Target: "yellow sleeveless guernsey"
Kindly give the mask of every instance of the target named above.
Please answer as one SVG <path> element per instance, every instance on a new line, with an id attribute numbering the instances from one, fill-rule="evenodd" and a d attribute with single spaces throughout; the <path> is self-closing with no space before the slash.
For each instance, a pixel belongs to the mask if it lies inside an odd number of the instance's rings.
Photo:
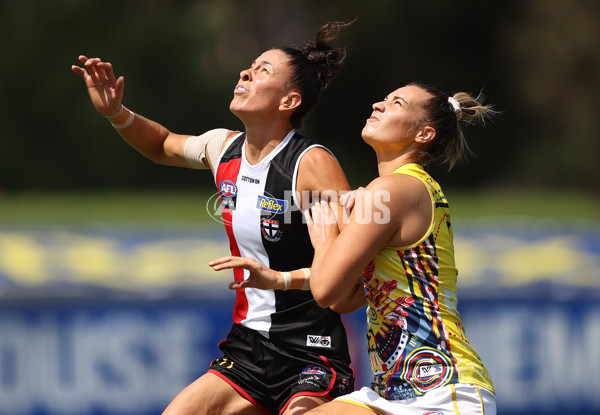
<path id="1" fill-rule="evenodd" d="M 427 187 L 432 201 L 433 219 L 427 232 L 416 244 L 404 247 L 387 247 L 381 250 L 364 271 L 362 276 L 367 294 L 368 345 L 370 362 L 373 373 L 372 388 L 381 396 L 390 400 L 399 400 L 415 397 L 447 384 L 464 383 L 477 385 L 494 392 L 492 382 L 482 361 L 467 339 L 457 309 L 456 283 L 458 271 L 455 266 L 453 239 L 448 203 L 438 183 L 418 164 L 406 164 L 395 170 L 393 174 L 404 174 L 417 178 Z"/>

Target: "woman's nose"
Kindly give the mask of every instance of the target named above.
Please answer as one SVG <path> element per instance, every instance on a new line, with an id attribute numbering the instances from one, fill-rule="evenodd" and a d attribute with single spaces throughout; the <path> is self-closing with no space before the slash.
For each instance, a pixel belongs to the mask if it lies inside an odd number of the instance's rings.
<path id="1" fill-rule="evenodd" d="M 373 110 L 379 111 L 383 112 L 384 108 L 384 104 L 383 101 L 379 101 L 381 102 L 377 102 L 372 105 Z"/>
<path id="2" fill-rule="evenodd" d="M 244 81 L 246 81 L 250 80 L 251 72 L 249 69 L 245 69 L 240 72 L 240 79 Z"/>

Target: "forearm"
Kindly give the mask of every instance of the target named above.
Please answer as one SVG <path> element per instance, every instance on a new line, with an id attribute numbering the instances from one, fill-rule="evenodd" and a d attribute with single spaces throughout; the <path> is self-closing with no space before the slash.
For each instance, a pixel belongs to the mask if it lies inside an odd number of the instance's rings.
<path id="1" fill-rule="evenodd" d="M 280 289 L 286 290 L 290 289 L 309 290 L 310 288 L 310 284 L 311 268 L 304 268 L 286 272 L 280 272 L 283 278 L 283 285 Z"/>
<path id="2" fill-rule="evenodd" d="M 187 166 L 182 154 L 166 145 L 168 139 L 174 135 L 168 129 L 158 123 L 133 112 L 124 106 L 122 113 L 106 117 L 115 129 L 128 144 L 144 156 L 156 163 L 180 166 Z"/>
<path id="3" fill-rule="evenodd" d="M 325 258 L 330 247 L 331 247 L 332 241 L 328 241 L 323 243 L 315 249 L 311 271 L 310 288 L 314 298 L 320 306 L 326 308 L 332 305 L 329 298 L 332 290 L 331 290 L 327 275 L 324 274 L 323 269 Z"/>
<path id="4" fill-rule="evenodd" d="M 334 311 L 341 314 L 345 314 L 353 312 L 363 307 L 366 303 L 366 299 L 364 291 L 364 286 L 361 280 L 350 290 L 348 297 L 331 307 L 330 308 Z"/>

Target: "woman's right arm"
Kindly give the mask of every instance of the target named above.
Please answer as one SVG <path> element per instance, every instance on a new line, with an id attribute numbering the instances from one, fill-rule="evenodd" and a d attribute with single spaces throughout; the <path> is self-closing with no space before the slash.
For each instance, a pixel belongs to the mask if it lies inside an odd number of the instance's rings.
<path id="1" fill-rule="evenodd" d="M 124 86 L 124 77 L 115 78 L 111 62 L 105 62 L 98 58 L 91 58 L 81 55 L 78 59 L 85 67 L 73 65 L 72 70 L 84 79 L 92 103 L 98 112 L 106 117 L 125 141 L 144 156 L 157 163 L 174 166 L 190 167 L 184 156 L 184 143 L 191 135 L 182 135 L 173 133 L 163 126 L 151 120 L 134 113 L 122 105 Z"/>

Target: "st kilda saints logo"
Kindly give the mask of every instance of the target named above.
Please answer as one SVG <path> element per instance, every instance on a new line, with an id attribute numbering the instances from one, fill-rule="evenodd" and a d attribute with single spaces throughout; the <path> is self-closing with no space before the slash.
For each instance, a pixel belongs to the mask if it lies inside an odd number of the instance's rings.
<path id="1" fill-rule="evenodd" d="M 278 220 L 271 219 L 267 218 L 261 218 L 261 232 L 264 238 L 268 241 L 272 242 L 276 242 L 280 240 L 282 236 L 282 232 Z"/>

